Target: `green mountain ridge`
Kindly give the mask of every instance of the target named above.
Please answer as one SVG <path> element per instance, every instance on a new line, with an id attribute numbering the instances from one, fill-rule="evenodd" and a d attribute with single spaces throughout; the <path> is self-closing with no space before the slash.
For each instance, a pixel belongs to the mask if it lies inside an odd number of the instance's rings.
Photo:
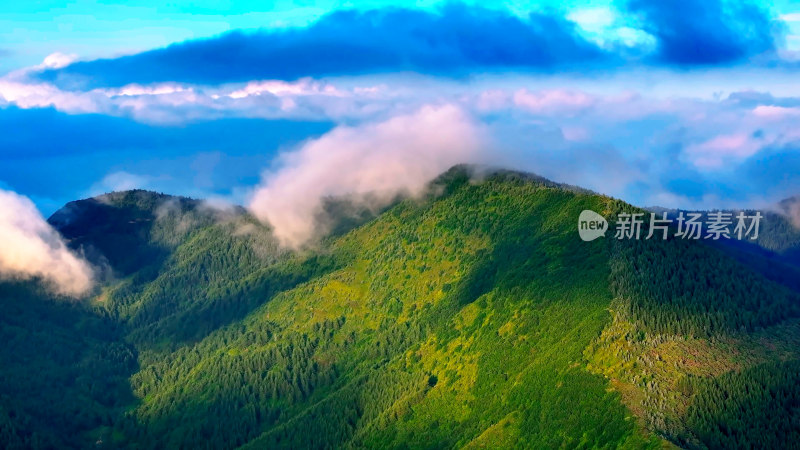
<path id="1" fill-rule="evenodd" d="M 468 167 L 457 166 L 436 179 L 423 200 L 402 199 L 376 215 L 359 214 L 314 248 L 297 252 L 281 249 L 267 228 L 241 209 L 221 217 L 195 201 L 136 191 L 75 203 L 49 219 L 73 247 L 108 264 L 112 273 L 89 301 L 75 304 L 51 299 L 34 283 L 0 283 L 0 332 L 10 345 L 0 351 L 0 441 L 10 448 L 484 448 L 791 448 L 800 442 L 800 390 L 796 380 L 800 334 L 800 292 L 791 285 L 764 276 L 765 269 L 706 242 L 579 240 L 576 228 L 579 212 L 588 208 L 607 216 L 637 209 L 618 200 L 530 175 L 500 170 L 476 180 Z M 28 375 L 37 366 L 42 375 Z"/>

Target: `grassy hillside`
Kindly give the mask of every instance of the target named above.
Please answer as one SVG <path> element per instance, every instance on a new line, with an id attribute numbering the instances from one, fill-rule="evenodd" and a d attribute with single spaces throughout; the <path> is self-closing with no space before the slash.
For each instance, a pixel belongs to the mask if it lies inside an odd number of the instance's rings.
<path id="1" fill-rule="evenodd" d="M 77 247 L 92 248 L 108 262 L 110 277 L 92 304 L 71 306 L 109 330 L 88 347 L 127 349 L 131 359 L 113 363 L 115 386 L 106 403 L 90 395 L 71 400 L 74 405 L 103 410 L 104 417 L 63 424 L 9 416 L 6 405 L 32 405 L 51 394 L 12 397 L 0 387 L 0 435 L 30 440 L 33 432 L 77 436 L 52 445 L 150 448 L 656 448 L 675 444 L 695 448 L 791 446 L 800 419 L 794 375 L 800 332 L 797 290 L 775 281 L 721 249 L 695 241 L 580 241 L 576 232 L 577 217 L 584 208 L 608 215 L 633 208 L 613 199 L 522 174 L 500 172 L 478 182 L 462 167 L 441 175 L 424 200 L 402 200 L 373 219 L 363 215 L 336 228 L 337 232 L 311 251 L 291 252 L 279 249 L 268 230 L 239 209 L 221 216 L 192 201 L 132 191 L 101 202 L 103 213 L 115 218 L 80 226 L 87 205 L 71 205 L 75 220 L 51 219 Z M 62 341 L 78 345 L 90 336 L 66 335 Z M 1 361 L 11 361 L 24 347 L 18 343 Z M 118 248 L 107 235 L 124 234 Z M 44 370 L 67 372 L 68 364 Z M 122 217 L 105 210 L 120 207 Z M 7 334 L 23 333 L 3 325 Z"/>

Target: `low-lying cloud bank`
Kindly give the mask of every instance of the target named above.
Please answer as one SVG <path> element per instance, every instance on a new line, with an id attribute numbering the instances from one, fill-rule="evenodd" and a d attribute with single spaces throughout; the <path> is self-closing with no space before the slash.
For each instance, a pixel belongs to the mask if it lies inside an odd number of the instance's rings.
<path id="1" fill-rule="evenodd" d="M 411 114 L 397 116 L 383 122 L 352 127 L 342 126 L 317 139 L 308 142 L 296 151 L 281 155 L 279 169 L 265 173 L 262 184 L 257 188 L 250 204 L 251 211 L 261 220 L 271 223 L 275 235 L 284 246 L 298 248 L 327 231 L 324 222 L 319 220 L 326 197 L 344 197 L 364 207 L 379 208 L 387 204 L 399 194 L 415 196 L 421 194 L 430 180 L 453 165 L 466 162 L 479 162 L 483 160 L 488 139 L 482 127 L 455 105 L 426 106 Z"/>
<path id="2" fill-rule="evenodd" d="M 94 275 L 90 265 L 68 249 L 60 235 L 44 219 L 30 200 L 11 191 L 0 190 L 0 250 L 0 279 L 26 280 L 36 278 L 42 279 L 57 294 L 78 297 L 87 293 L 93 285 Z"/>
<path id="3" fill-rule="evenodd" d="M 737 93 L 718 100 L 673 99 L 653 100 L 632 93 L 606 96 L 579 91 L 522 89 L 515 91 L 493 90 L 461 98 L 440 107 L 426 106 L 414 114 L 403 113 L 384 122 L 340 127 L 280 157 L 278 168 L 265 173 L 250 206 L 258 218 L 273 225 L 277 237 L 288 247 L 299 247 L 327 231 L 325 220 L 320 221 L 326 197 L 355 197 L 358 203 L 374 209 L 387 204 L 399 193 L 418 194 L 427 181 L 457 163 L 476 163 L 532 172 L 559 182 L 581 186 L 640 205 L 695 209 L 751 207 L 761 209 L 800 192 L 800 141 L 793 112 L 796 99 L 769 97 L 755 92 Z M 760 112 L 769 107 L 771 112 L 767 118 Z"/>

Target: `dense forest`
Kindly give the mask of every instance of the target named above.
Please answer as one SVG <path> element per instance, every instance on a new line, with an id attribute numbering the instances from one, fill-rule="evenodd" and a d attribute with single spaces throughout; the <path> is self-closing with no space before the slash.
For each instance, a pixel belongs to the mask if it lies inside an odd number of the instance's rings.
<path id="1" fill-rule="evenodd" d="M 102 271 L 101 287 L 89 298 L 78 301 L 52 296 L 36 282 L 0 282 L 0 425 L 0 442 L 8 448 L 526 448 L 796 448 L 800 426 L 800 291 L 791 282 L 795 267 L 790 257 L 780 257 L 781 272 L 770 275 L 770 251 L 791 255 L 795 232 L 786 220 L 766 227 L 755 258 L 753 249 L 683 240 L 580 240 L 575 226 L 580 211 L 590 209 L 607 216 L 636 208 L 613 199 L 518 172 L 497 172 L 476 181 L 467 167 L 455 167 L 432 182 L 429 194 L 420 199 L 397 199 L 389 208 L 375 213 L 334 201 L 326 207 L 339 212 L 332 234 L 311 248 L 297 251 L 282 249 L 267 228 L 240 208 L 214 209 L 202 202 L 143 191 L 128 191 L 70 203 L 49 221 Z"/>

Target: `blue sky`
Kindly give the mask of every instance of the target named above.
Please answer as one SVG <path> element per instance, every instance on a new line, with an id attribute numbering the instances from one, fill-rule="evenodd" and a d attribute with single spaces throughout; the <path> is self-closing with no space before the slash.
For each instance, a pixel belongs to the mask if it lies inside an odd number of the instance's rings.
<path id="1" fill-rule="evenodd" d="M 612 195 L 637 204 L 682 207 L 766 206 L 800 191 L 800 136 L 795 125 L 800 115 L 800 6 L 789 1 L 755 2 L 650 0 L 543 2 L 500 2 L 487 9 L 482 2 L 239 2 L 75 1 L 4 2 L 0 13 L 0 187 L 30 197 L 45 215 L 72 199 L 135 187 L 250 204 L 271 195 L 295 199 L 307 192 L 316 197 L 369 189 L 415 189 L 412 182 L 383 183 L 383 177 L 398 176 L 419 183 L 416 175 L 460 162 L 505 165 Z M 364 162 L 391 164 L 400 169 L 387 174 Z M 453 132 L 445 143 L 430 123 Z M 279 179 L 296 191 L 276 188 Z M 404 146 L 397 140 L 416 133 Z M 409 128 L 395 135 L 398 124 Z"/>

